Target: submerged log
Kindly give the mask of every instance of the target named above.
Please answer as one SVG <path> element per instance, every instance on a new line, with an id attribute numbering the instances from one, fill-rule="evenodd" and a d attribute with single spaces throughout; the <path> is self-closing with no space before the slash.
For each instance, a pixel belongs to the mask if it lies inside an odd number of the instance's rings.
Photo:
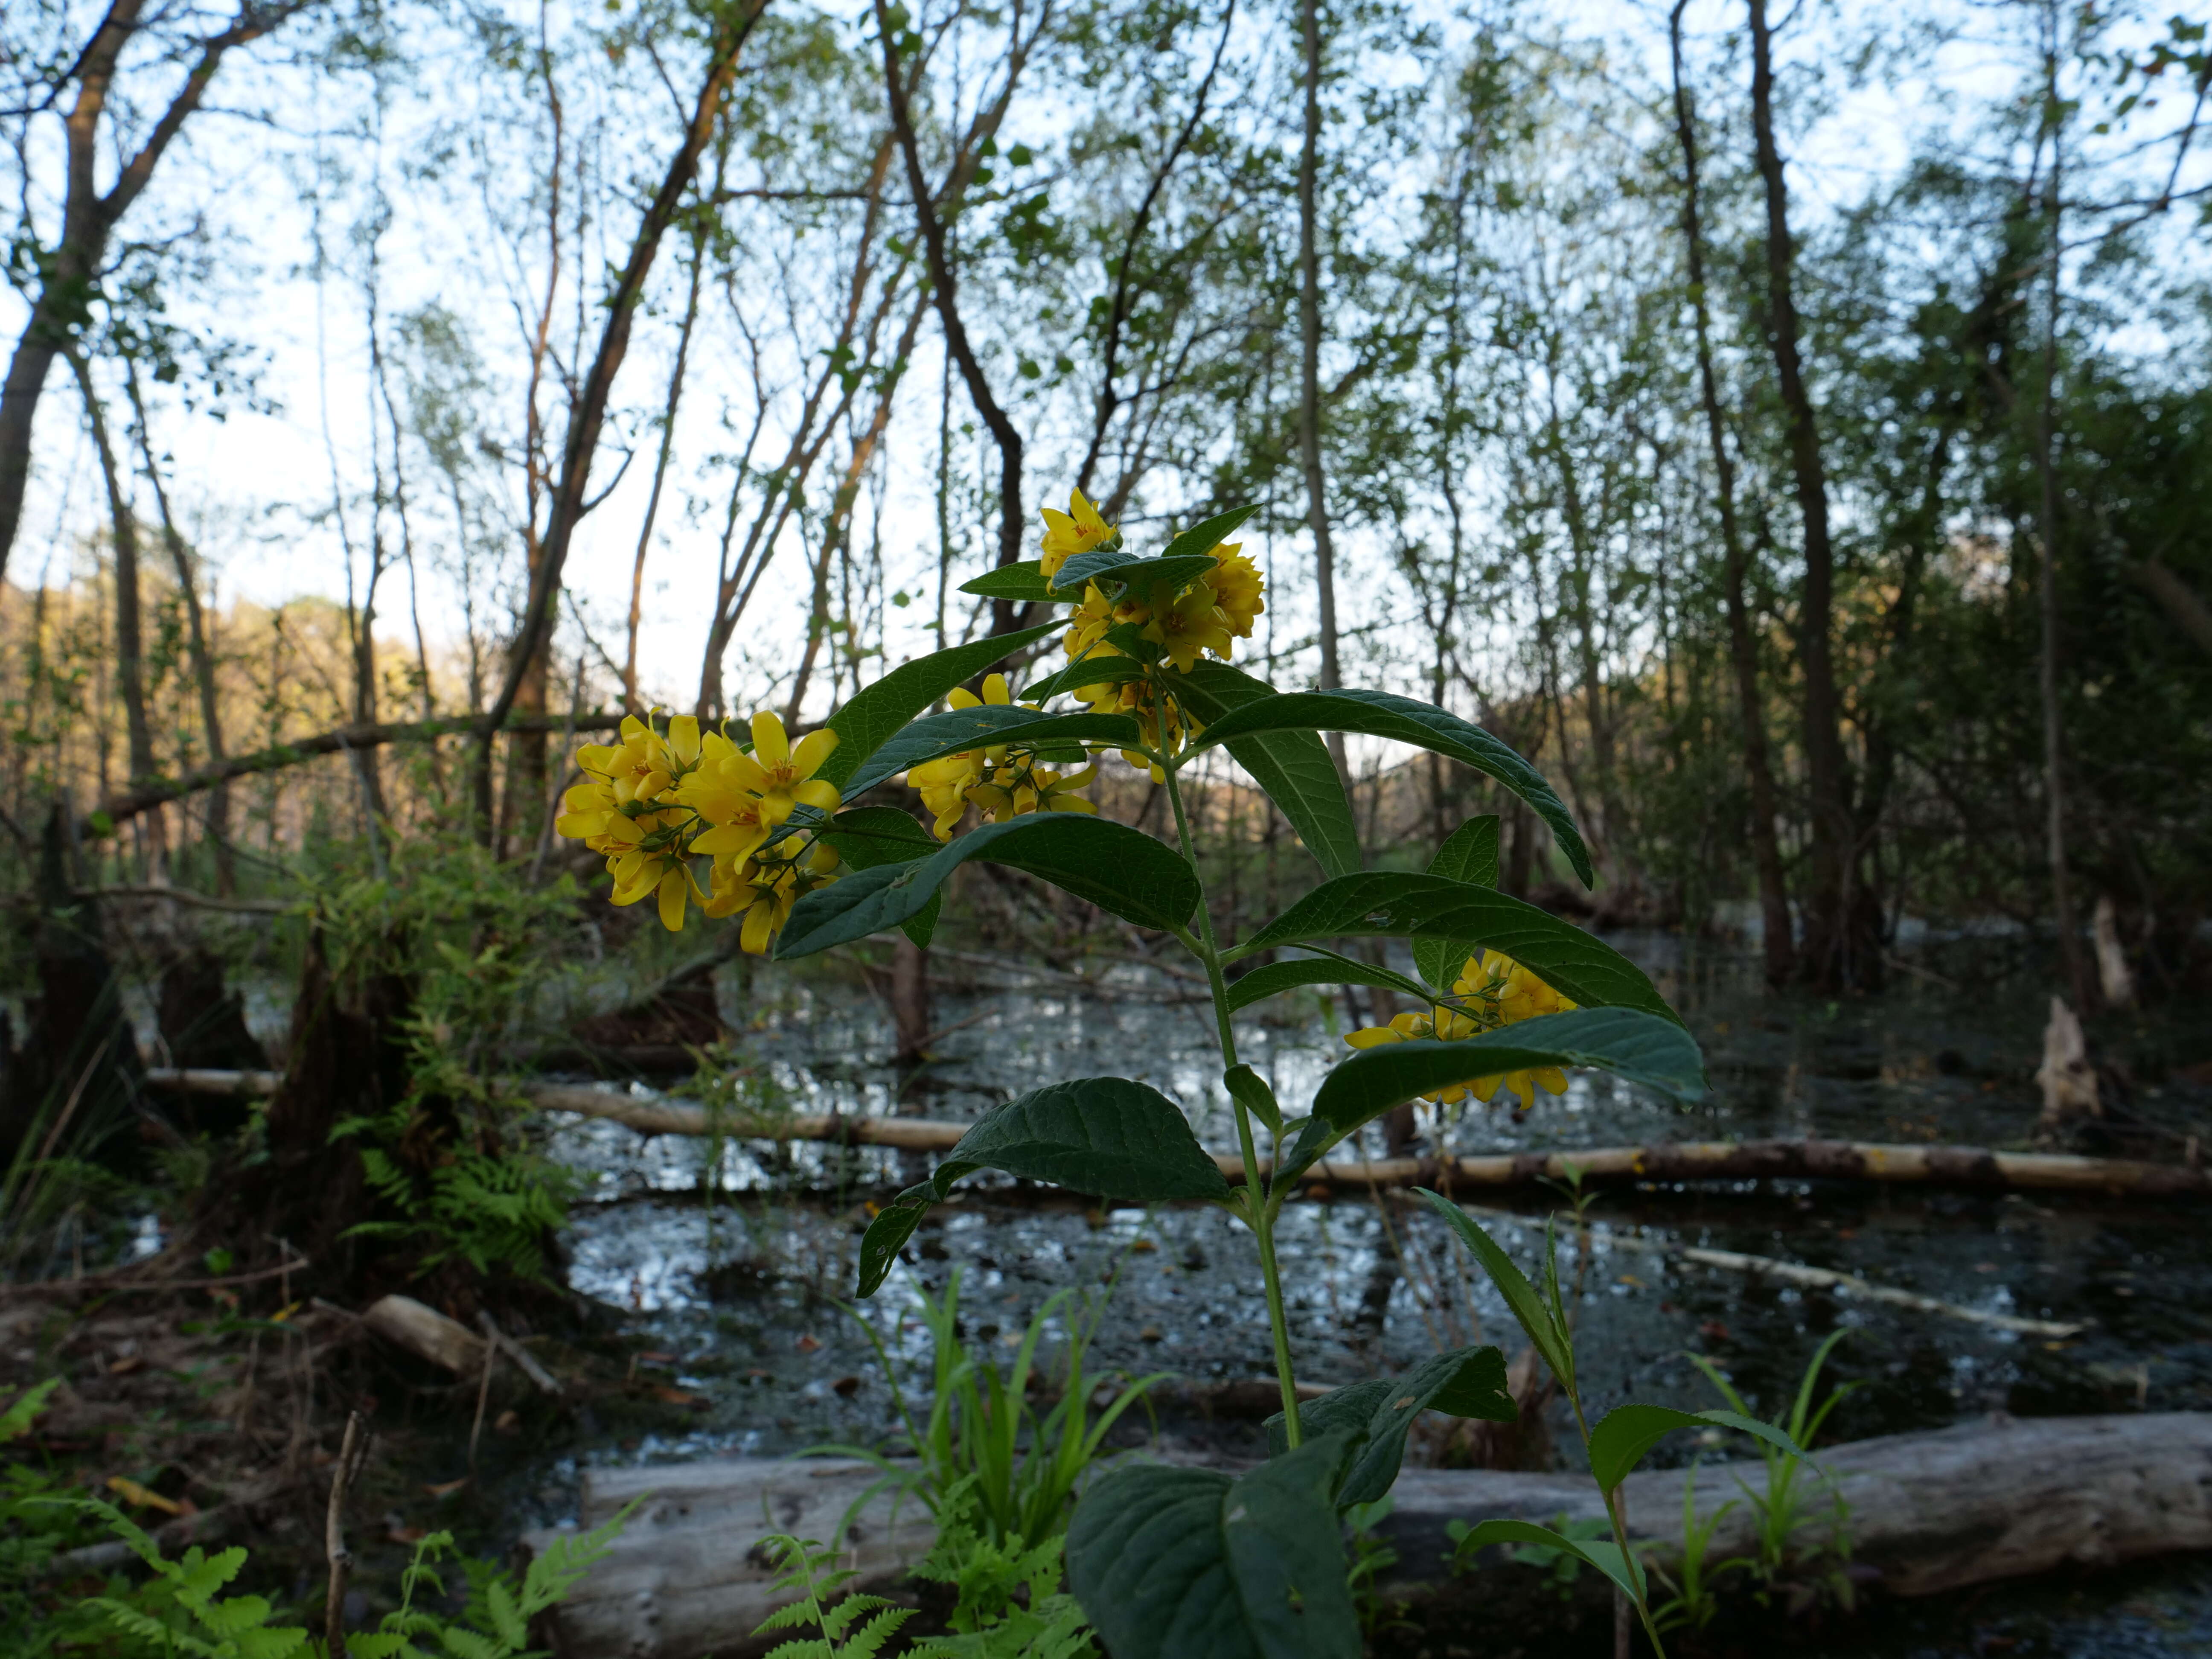
<path id="1" fill-rule="evenodd" d="M 1926 1595 L 2069 1565 L 2110 1566 L 2167 1552 L 2212 1548 L 2212 1413 L 2019 1420 L 2001 1416 L 1938 1431 L 1863 1441 L 1818 1454 L 1847 1510 L 1851 1556 L 1895 1595 Z M 751 1631 L 780 1603 L 764 1540 L 779 1532 L 836 1544 L 859 1588 L 889 1592 L 933 1538 L 927 1514 L 910 1499 L 896 1509 L 884 1493 L 854 1510 L 882 1475 L 860 1462 L 729 1460 L 585 1474 L 579 1524 L 595 1527 L 635 1500 L 640 1505 L 613 1548 L 559 1610 L 560 1650 L 569 1659 L 679 1659 L 745 1651 Z M 1422 1469 L 1401 1474 L 1382 1533 L 1397 1552 L 1407 1595 L 1442 1583 L 1448 1599 L 1488 1595 L 1483 1571 L 1455 1581 L 1444 1570 L 1449 1522 L 1504 1516 L 1540 1522 L 1603 1517 L 1595 1488 L 1585 1475 Z M 1711 1540 L 1711 1562 L 1753 1552 L 1755 1517 L 1737 1482 L 1763 1494 L 1765 1471 L 1759 1463 L 1727 1463 L 1694 1470 L 1700 1516 L 1736 1501 Z M 1680 1543 L 1685 1470 L 1633 1474 L 1623 1487 L 1628 1526 L 1663 1565 Z M 1826 1535 L 1828 1486 L 1805 1477 L 1808 1546 Z M 525 1540 L 538 1550 L 559 1534 L 541 1531 Z"/>
<path id="2" fill-rule="evenodd" d="M 1300 1177 L 1310 1188 L 1419 1185 L 1443 1188 L 1504 1188 L 1580 1178 L 1586 1186 L 1778 1179 L 1911 1184 L 1970 1190 L 2039 1190 L 2174 1197 L 2212 1197 L 2212 1172 L 2199 1166 L 1959 1146 L 1900 1145 L 1816 1139 L 1736 1142 L 1656 1142 L 1636 1146 L 1440 1158 L 1338 1159 L 1316 1165 Z M 569 1085 L 523 1083 L 520 1090 L 540 1109 L 568 1111 L 623 1123 L 641 1133 L 880 1146 L 915 1151 L 950 1151 L 972 1124 L 869 1115 L 800 1115 L 759 1121 L 715 1113 L 673 1097 Z M 150 1085 L 210 1092 L 269 1093 L 277 1074 L 149 1070 Z M 1242 1179 L 1242 1159 L 1222 1152 L 1214 1160 L 1231 1180 Z"/>

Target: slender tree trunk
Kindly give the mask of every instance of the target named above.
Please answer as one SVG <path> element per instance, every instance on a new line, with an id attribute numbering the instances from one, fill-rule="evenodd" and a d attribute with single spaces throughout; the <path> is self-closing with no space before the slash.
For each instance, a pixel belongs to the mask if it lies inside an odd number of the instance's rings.
<path id="1" fill-rule="evenodd" d="M 2077 1011 L 2090 1007 L 2092 988 L 2075 919 L 2066 843 L 2065 748 L 2057 667 L 2062 633 L 2057 579 L 2061 526 L 2055 459 L 2057 327 L 2062 291 L 2062 228 L 2063 112 L 2057 88 L 2058 23 L 2055 4 L 2045 8 L 2045 117 L 2052 153 L 2045 182 L 2046 257 L 2042 379 L 2035 438 L 2035 455 L 2040 490 L 2039 654 L 2038 678 L 2043 732 L 2046 799 L 2046 851 L 2062 967 L 2072 1005 Z"/>
<path id="2" fill-rule="evenodd" d="M 174 517 L 151 445 L 149 429 L 135 364 L 127 364 L 126 387 L 131 404 L 142 461 L 160 514 L 163 538 L 185 606 L 188 648 L 195 681 L 209 764 L 220 767 L 226 757 L 213 651 L 196 570 Z M 217 894 L 228 896 L 236 890 L 235 860 L 229 836 L 230 793 L 227 783 L 212 788 L 204 817 L 208 838 L 214 851 Z"/>
<path id="3" fill-rule="evenodd" d="M 663 237 L 678 216 L 722 112 L 742 48 L 768 1 L 757 0 L 741 9 L 717 13 L 708 58 L 684 135 L 653 197 L 643 212 L 626 259 L 607 297 L 599 346 L 572 407 L 543 539 L 543 556 L 533 570 L 521 629 L 509 653 L 507 673 L 479 730 L 474 759 L 477 809 L 489 827 L 493 738 L 517 705 L 533 662 L 541 664 L 551 635 L 556 604 L 575 526 L 592 505 L 587 492 L 590 473 L 617 375 L 627 354 L 634 319 Z"/>
<path id="4" fill-rule="evenodd" d="M 1802 524 L 1805 573 L 1798 635 L 1804 690 L 1803 730 L 1810 801 L 1810 876 L 1801 968 L 1815 987 L 1833 990 L 1869 983 L 1878 976 L 1879 958 L 1859 935 L 1850 889 L 1855 836 L 1832 656 L 1833 559 L 1824 467 L 1816 418 L 1803 378 L 1784 169 L 1772 131 L 1771 38 L 1765 0 L 1747 0 L 1753 61 L 1752 112 L 1757 163 L 1765 190 L 1768 330 L 1787 426 L 1791 464 Z"/>
<path id="5" fill-rule="evenodd" d="M 109 505 L 115 582 L 116 684 L 125 706 L 129 775 L 133 782 L 152 780 L 156 769 L 144 695 L 142 605 L 137 527 L 100 400 L 86 357 L 73 346 L 66 355 L 82 396 Z"/>
<path id="6" fill-rule="evenodd" d="M 1745 595 L 1747 555 L 1735 514 L 1734 463 L 1728 448 L 1710 341 L 1710 308 L 1705 281 L 1700 216 L 1698 161 L 1694 117 L 1682 70 L 1681 20 L 1687 0 L 1678 0 L 1669 19 L 1675 118 L 1685 163 L 1684 229 L 1702 403 L 1717 479 L 1717 506 L 1723 544 L 1723 585 L 1729 649 L 1743 737 L 1744 761 L 1752 809 L 1751 841 L 1762 920 L 1765 970 L 1769 983 L 1779 985 L 1791 977 L 1796 964 L 1793 927 L 1776 825 L 1776 793 L 1767 744 L 1765 706 L 1759 686 L 1757 653 Z"/>
<path id="7" fill-rule="evenodd" d="M 1314 538 L 1322 690 L 1341 687 L 1334 553 L 1321 453 L 1319 362 L 1322 328 L 1318 241 L 1318 172 L 1322 119 L 1320 93 L 1322 56 L 1318 0 L 1301 0 L 1304 122 L 1298 177 L 1301 363 L 1299 439 L 1310 530 Z M 1347 772 L 1343 734 L 1331 732 L 1326 739 L 1340 775 Z"/>
<path id="8" fill-rule="evenodd" d="M 663 413 L 653 476 L 634 559 L 627 626 L 627 643 L 623 671 L 624 707 L 632 714 L 642 713 L 638 686 L 638 648 L 643 582 L 651 540 L 672 448 L 674 422 L 679 407 L 690 349 L 697 319 L 708 222 L 703 215 L 695 222 L 686 307 Z"/>
<path id="9" fill-rule="evenodd" d="M 199 105 L 225 54 L 272 30 L 310 1 L 283 0 L 264 9 L 241 9 L 228 26 L 199 40 L 182 85 L 147 128 L 137 149 L 122 154 L 113 182 L 104 193 L 97 186 L 97 161 L 103 145 L 102 130 L 121 53 L 140 26 L 145 0 L 113 0 L 64 79 L 77 89 L 64 121 L 65 154 L 61 231 L 0 385 L 0 578 L 19 527 L 29 472 L 34 413 L 52 368 L 82 329 L 113 229 L 148 184 L 167 149 Z M 118 137 L 108 122 L 107 143 Z"/>
<path id="10" fill-rule="evenodd" d="M 1019 562 L 1025 529 L 1021 509 L 1024 458 L 1023 439 L 994 397 L 965 330 L 958 307 L 957 274 L 951 257 L 945 222 L 922 166 L 898 44 L 898 32 L 891 27 L 884 0 L 875 0 L 875 11 L 882 43 L 887 100 L 922 237 L 931 286 L 946 346 L 959 369 L 975 408 L 997 445 L 1001 462 L 1000 543 L 997 563 L 1001 568 Z M 993 600 L 993 633 L 1012 632 L 1018 626 L 1019 612 L 1012 600 Z M 946 192 L 956 206 L 962 171 L 957 165 Z M 1009 87 L 1018 72 L 1018 63 L 1009 65 Z"/>

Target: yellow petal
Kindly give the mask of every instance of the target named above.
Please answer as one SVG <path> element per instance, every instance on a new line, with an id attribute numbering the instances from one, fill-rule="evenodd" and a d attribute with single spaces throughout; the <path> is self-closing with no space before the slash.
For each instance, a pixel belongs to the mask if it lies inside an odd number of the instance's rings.
<path id="1" fill-rule="evenodd" d="M 826 812 L 836 811 L 841 803 L 841 795 L 836 787 L 821 780 L 812 779 L 798 784 L 791 792 L 792 798 L 798 802 Z"/>
<path id="2" fill-rule="evenodd" d="M 1364 1049 L 1403 1040 L 1403 1034 L 1388 1026 L 1361 1029 L 1346 1034 L 1344 1040 L 1353 1048 Z"/>
<path id="3" fill-rule="evenodd" d="M 994 672 L 987 677 L 984 682 L 983 700 L 988 704 L 1004 706 L 1011 704 L 1011 696 L 1007 683 L 1003 674 Z"/>
<path id="4" fill-rule="evenodd" d="M 839 745 L 839 733 L 823 726 L 806 734 L 793 749 L 792 763 L 795 777 L 802 779 L 811 778 Z"/>
<path id="5" fill-rule="evenodd" d="M 771 711 L 761 711 L 752 717 L 750 727 L 754 741 L 754 757 L 760 765 L 769 769 L 780 769 L 790 763 L 790 746 L 784 726 L 780 717 Z"/>
<path id="6" fill-rule="evenodd" d="M 666 738 L 667 745 L 679 762 L 687 767 L 697 762 L 702 752 L 702 740 L 698 720 L 695 716 L 683 715 L 671 718 Z"/>
<path id="7" fill-rule="evenodd" d="M 687 873 L 680 866 L 665 874 L 658 884 L 659 915 L 665 928 L 671 932 L 682 931 L 691 884 Z"/>
<path id="8" fill-rule="evenodd" d="M 955 687 L 948 695 L 948 702 L 953 709 L 964 709 L 981 706 L 982 700 L 963 687 Z"/>
<path id="9" fill-rule="evenodd" d="M 773 939 L 776 916 L 776 906 L 773 898 L 763 897 L 757 900 L 748 911 L 741 928 L 740 944 L 743 951 L 750 955 L 765 955 Z"/>
<path id="10" fill-rule="evenodd" d="M 767 837 L 769 832 L 764 826 L 732 824 L 715 827 L 701 833 L 691 843 L 691 850 L 698 854 L 734 860 L 750 857 Z"/>

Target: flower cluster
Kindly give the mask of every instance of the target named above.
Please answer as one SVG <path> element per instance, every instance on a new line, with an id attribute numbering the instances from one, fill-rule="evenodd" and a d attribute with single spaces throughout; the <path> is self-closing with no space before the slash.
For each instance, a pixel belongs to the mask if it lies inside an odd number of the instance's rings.
<path id="1" fill-rule="evenodd" d="M 934 817 L 934 832 L 939 841 L 948 840 L 970 802 L 1000 823 L 1034 811 L 1096 812 L 1095 804 L 1077 793 L 1096 778 L 1095 765 L 1063 774 L 1041 766 L 1034 751 L 1008 744 L 990 744 L 914 766 L 907 776 Z M 988 676 L 981 698 L 963 688 L 953 690 L 948 700 L 954 708 L 1011 705 L 1012 698 L 1003 674 Z"/>
<path id="2" fill-rule="evenodd" d="M 838 744 L 836 732 L 817 730 L 793 744 L 778 715 L 763 711 L 750 721 L 750 751 L 722 732 L 703 732 L 693 716 L 673 716 L 664 732 L 632 716 L 623 722 L 617 744 L 584 745 L 574 757 L 585 781 L 567 791 L 556 830 L 606 856 L 616 904 L 630 904 L 653 895 L 663 926 L 680 931 L 692 901 L 714 919 L 744 912 L 740 941 L 746 952 L 765 955 L 800 893 L 836 877 L 838 855 L 806 825 L 791 826 L 800 808 L 827 815 L 841 803 L 837 788 L 815 775 Z M 696 858 L 711 859 L 708 886 L 702 887 L 691 866 Z"/>
<path id="3" fill-rule="evenodd" d="M 1388 1024 L 1348 1033 L 1346 1042 L 1363 1049 L 1393 1042 L 1433 1037 L 1452 1042 L 1543 1015 L 1571 1010 L 1577 1006 L 1515 960 L 1487 950 L 1479 957 L 1468 957 L 1451 988 L 1451 1002 L 1437 1005 L 1429 1014 L 1401 1013 Z M 1557 1095 L 1566 1092 L 1566 1079 L 1557 1066 L 1511 1071 L 1444 1087 L 1425 1097 L 1438 1106 L 1456 1105 L 1470 1097 L 1488 1103 L 1502 1086 L 1520 1099 L 1519 1112 L 1531 1109 L 1537 1089 Z"/>
<path id="4" fill-rule="evenodd" d="M 1124 589 L 1118 599 L 1109 599 L 1097 582 L 1088 584 L 1062 644 L 1070 661 L 1129 655 L 1106 635 L 1122 624 L 1135 627 L 1140 638 L 1160 648 L 1162 665 L 1188 674 L 1204 654 L 1231 660 L 1236 639 L 1250 637 L 1255 620 L 1265 611 L 1263 578 L 1238 544 L 1218 544 L 1210 550 L 1216 564 L 1187 588 L 1156 582 L 1142 593 Z M 1127 680 L 1097 682 L 1073 689 L 1073 695 L 1097 712 L 1131 714 L 1138 721 L 1146 744 L 1158 751 L 1176 750 L 1197 729 L 1172 705 L 1162 714 L 1151 685 L 1141 677 Z M 1071 557 L 1108 544 L 1114 533 L 1080 491 L 1072 493 L 1070 514 L 1047 509 L 1042 566 L 1048 579 Z M 1139 752 L 1124 750 L 1123 759 L 1131 766 L 1151 770 L 1155 782 L 1164 781 L 1161 769 Z"/>

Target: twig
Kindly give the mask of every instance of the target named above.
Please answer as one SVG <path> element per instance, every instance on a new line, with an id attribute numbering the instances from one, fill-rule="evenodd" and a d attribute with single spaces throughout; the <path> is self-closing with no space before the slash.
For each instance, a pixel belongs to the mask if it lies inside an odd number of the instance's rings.
<path id="1" fill-rule="evenodd" d="M 191 1279 L 128 1279 L 112 1277 L 28 1282 L 0 1285 L 0 1297 L 46 1295 L 113 1294 L 134 1292 L 178 1292 L 222 1288 L 258 1282 L 306 1268 L 310 1263 L 307 1258 L 295 1257 L 276 1266 L 242 1273 Z M 317 1305 L 329 1307 L 318 1297 Z"/>
<path id="2" fill-rule="evenodd" d="M 343 1626 L 343 1607 L 352 1559 L 343 1540 L 344 1508 L 349 1491 L 368 1452 L 360 1412 L 349 1412 L 338 1459 L 334 1468 L 326 1516 L 325 1540 L 329 1573 L 325 1607 L 325 1639 L 329 1659 L 348 1659 Z"/>
<path id="3" fill-rule="evenodd" d="M 489 1339 L 484 1345 L 484 1355 L 478 1395 L 469 1444 L 468 1462 L 470 1476 L 474 1480 L 477 1468 L 477 1450 L 492 1379 L 500 1350 L 497 1331 L 488 1313 L 479 1312 L 479 1320 Z"/>
<path id="4" fill-rule="evenodd" d="M 543 1393 L 557 1397 L 563 1392 L 561 1382 L 515 1340 L 503 1332 L 487 1311 L 479 1310 L 477 1320 L 489 1343 L 501 1351 Z"/>
<path id="5" fill-rule="evenodd" d="M 98 898 L 160 899 L 217 911 L 276 915 L 301 913 L 310 908 L 307 901 L 292 902 L 220 897 L 186 889 L 160 885 L 112 885 L 78 890 L 81 896 Z"/>

